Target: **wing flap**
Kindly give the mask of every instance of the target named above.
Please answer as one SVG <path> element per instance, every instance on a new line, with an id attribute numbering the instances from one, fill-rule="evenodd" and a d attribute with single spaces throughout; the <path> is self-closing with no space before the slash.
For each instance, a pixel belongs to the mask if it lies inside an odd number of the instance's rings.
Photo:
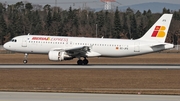
<path id="1" fill-rule="evenodd" d="M 79 46 L 77 47 L 62 48 L 53 48 L 50 50 L 57 51 L 70 51 L 83 50 L 89 50 L 89 46 Z"/>
<path id="2" fill-rule="evenodd" d="M 89 46 L 80 46 L 76 47 L 72 47 L 64 49 L 66 51 L 75 51 L 80 50 L 83 51 L 81 50 L 89 51 L 89 49 L 90 51 Z"/>

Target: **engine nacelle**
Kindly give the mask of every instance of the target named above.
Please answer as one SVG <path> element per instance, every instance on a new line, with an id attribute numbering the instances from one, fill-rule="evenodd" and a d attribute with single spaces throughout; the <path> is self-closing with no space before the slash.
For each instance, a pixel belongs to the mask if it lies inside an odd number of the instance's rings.
<path id="1" fill-rule="evenodd" d="M 66 52 L 54 51 L 49 51 L 48 57 L 49 55 L 49 60 L 56 61 L 70 60 L 73 59 L 71 56 L 67 55 L 67 53 Z"/>

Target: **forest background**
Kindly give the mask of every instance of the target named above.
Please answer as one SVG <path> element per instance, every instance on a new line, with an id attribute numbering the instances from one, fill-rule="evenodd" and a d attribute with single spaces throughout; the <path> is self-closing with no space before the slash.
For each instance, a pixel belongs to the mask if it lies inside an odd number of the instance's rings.
<path id="1" fill-rule="evenodd" d="M 136 11 L 130 8 L 127 8 L 126 11 L 119 11 L 117 6 L 116 10 L 105 11 L 107 10 L 95 11 L 89 8 L 81 9 L 72 9 L 72 7 L 69 7 L 69 10 L 64 10 L 59 7 L 52 7 L 48 4 L 43 7 L 40 5 L 33 5 L 30 3 L 17 2 L 16 4 L 9 5 L 7 6 L 0 2 L 0 44 L 2 45 L 9 40 L 14 37 L 20 35 L 26 35 L 29 33 L 33 35 L 47 35 L 60 36 L 83 37 L 97 37 L 101 38 L 102 37 L 107 38 L 130 39 L 135 39 L 139 38 L 144 35 L 147 30 L 157 21 L 161 15 L 165 13 L 169 13 L 173 14 L 173 18 L 170 27 L 166 41 L 167 42 L 175 44 L 175 45 L 180 44 L 180 11 L 173 11 L 169 9 L 164 8 L 161 13 L 152 13 L 151 10 L 141 12 L 138 10 Z M 96 35 L 97 32 L 97 36 Z"/>

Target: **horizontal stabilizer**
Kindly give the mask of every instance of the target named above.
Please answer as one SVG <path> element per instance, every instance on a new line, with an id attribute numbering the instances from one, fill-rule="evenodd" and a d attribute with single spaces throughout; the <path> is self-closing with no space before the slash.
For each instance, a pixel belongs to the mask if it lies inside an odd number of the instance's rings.
<path id="1" fill-rule="evenodd" d="M 152 48 L 157 47 L 161 47 L 166 45 L 166 43 L 161 43 L 163 44 L 157 44 L 149 46 Z"/>
<path id="2" fill-rule="evenodd" d="M 173 44 L 167 43 L 159 43 L 161 44 L 156 44 L 149 46 L 152 48 L 158 48 L 163 47 L 165 49 L 171 49 L 175 46 Z"/>

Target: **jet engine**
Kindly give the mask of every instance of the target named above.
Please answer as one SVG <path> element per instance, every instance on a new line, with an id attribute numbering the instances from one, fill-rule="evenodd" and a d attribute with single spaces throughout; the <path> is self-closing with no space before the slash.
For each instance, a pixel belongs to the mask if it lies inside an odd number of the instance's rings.
<path id="1" fill-rule="evenodd" d="M 49 60 L 56 61 L 70 60 L 74 58 L 70 56 L 65 52 L 57 51 L 49 51 L 48 57 L 49 55 Z"/>

